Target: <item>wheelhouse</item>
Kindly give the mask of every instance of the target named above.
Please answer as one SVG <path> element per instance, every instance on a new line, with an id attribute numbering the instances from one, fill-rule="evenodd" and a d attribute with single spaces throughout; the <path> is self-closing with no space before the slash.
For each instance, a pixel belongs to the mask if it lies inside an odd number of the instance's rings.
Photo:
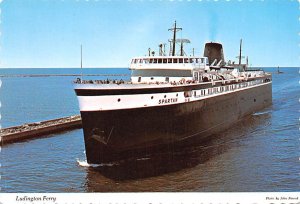
<path id="1" fill-rule="evenodd" d="M 201 70 L 205 70 L 209 69 L 208 58 L 204 57 L 198 57 L 176 56 L 152 56 L 154 57 L 148 56 L 150 57 L 141 57 L 133 58 L 130 64 L 130 68 L 132 72 L 131 77 L 132 82 L 137 83 L 142 83 L 173 82 L 177 82 L 183 79 L 186 80 L 193 80 L 195 73 Z"/>
<path id="2" fill-rule="evenodd" d="M 184 64 L 203 65 L 209 65 L 208 58 L 204 57 L 189 57 L 181 56 L 171 57 L 160 56 L 162 57 L 157 56 L 155 57 L 151 57 L 133 58 L 131 61 L 131 68 L 133 68 L 136 66 L 134 65 L 151 64 Z"/>

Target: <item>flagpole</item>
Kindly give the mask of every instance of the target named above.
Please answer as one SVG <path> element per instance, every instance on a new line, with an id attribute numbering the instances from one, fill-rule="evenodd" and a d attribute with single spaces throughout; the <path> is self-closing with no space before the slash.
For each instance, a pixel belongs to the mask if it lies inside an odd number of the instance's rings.
<path id="1" fill-rule="evenodd" d="M 82 80 L 83 73 L 82 70 L 82 43 L 81 45 L 81 82 Z"/>

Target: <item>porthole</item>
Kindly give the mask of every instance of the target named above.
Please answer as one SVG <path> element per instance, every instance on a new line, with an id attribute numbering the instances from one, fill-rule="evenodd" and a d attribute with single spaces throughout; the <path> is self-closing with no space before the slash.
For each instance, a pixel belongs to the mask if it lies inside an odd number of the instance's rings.
<path id="1" fill-rule="evenodd" d="M 164 95 L 164 99 L 165 98 L 168 96 Z"/>
<path id="2" fill-rule="evenodd" d="M 155 97 L 151 96 L 151 100 L 152 99 Z"/>
<path id="3" fill-rule="evenodd" d="M 256 102 L 256 99 L 254 99 L 254 102 Z"/>
<path id="4" fill-rule="evenodd" d="M 176 97 L 178 97 L 178 93 L 177 92 Z"/>
<path id="5" fill-rule="evenodd" d="M 118 101 L 119 102 L 122 100 L 119 98 Z"/>

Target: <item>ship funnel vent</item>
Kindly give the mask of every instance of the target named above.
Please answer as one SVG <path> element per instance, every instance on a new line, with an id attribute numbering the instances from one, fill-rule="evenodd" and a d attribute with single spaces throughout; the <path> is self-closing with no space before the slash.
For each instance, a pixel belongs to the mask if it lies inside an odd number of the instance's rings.
<path id="1" fill-rule="evenodd" d="M 220 62 L 217 64 L 221 66 L 225 65 L 225 63 L 222 44 L 218 43 L 210 42 L 211 43 L 206 43 L 205 46 L 204 53 L 204 57 L 208 57 L 209 62 L 210 66 L 211 64 L 215 64 L 216 62 Z"/>

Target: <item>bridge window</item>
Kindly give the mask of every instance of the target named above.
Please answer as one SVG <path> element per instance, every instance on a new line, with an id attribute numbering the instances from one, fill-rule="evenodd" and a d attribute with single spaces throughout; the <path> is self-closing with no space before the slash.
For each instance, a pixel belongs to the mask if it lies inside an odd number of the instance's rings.
<path id="1" fill-rule="evenodd" d="M 183 70 L 165 69 L 156 69 L 158 70 L 154 69 L 135 69 L 137 70 L 132 70 L 132 76 L 136 76 L 137 77 L 141 76 L 146 77 L 154 77 L 158 76 L 163 77 L 192 77 L 192 72 L 189 70 Z"/>

